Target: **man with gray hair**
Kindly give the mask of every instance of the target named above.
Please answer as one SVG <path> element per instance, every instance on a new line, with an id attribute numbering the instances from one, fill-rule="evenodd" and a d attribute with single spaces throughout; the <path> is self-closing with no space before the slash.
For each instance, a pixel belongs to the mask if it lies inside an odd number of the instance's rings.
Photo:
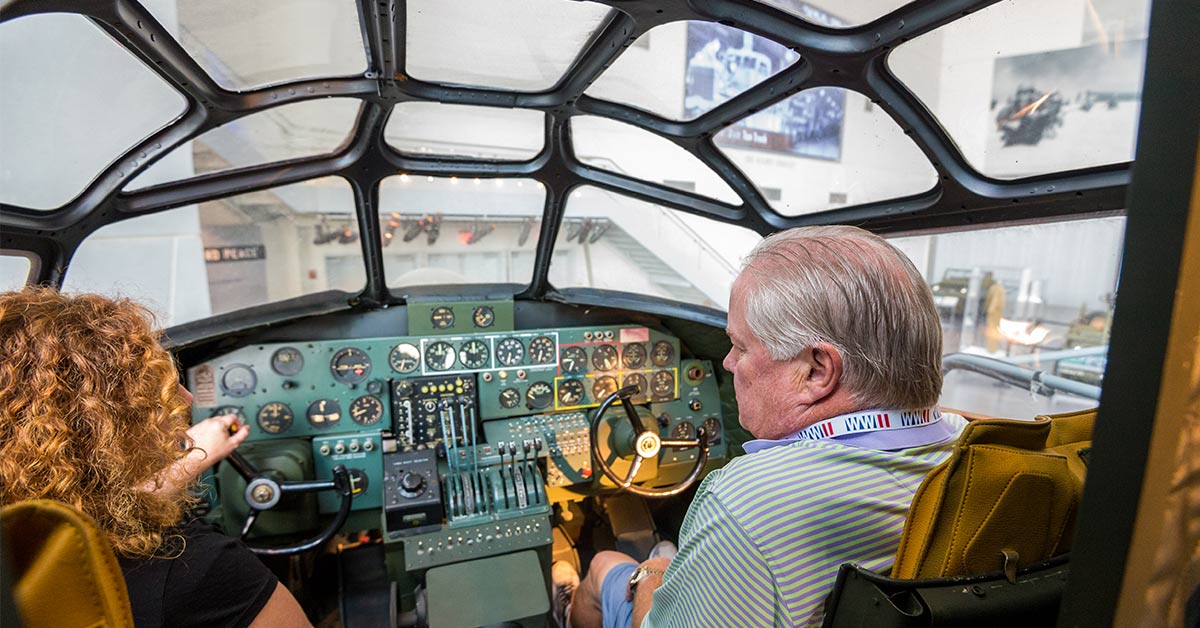
<path id="1" fill-rule="evenodd" d="M 767 237 L 749 255 L 732 289 L 727 330 L 733 345 L 722 365 L 733 375 L 741 425 L 757 438 L 744 444 L 747 454 L 710 474 L 699 489 L 681 528 L 679 553 L 673 559 L 653 558 L 641 564 L 618 552 L 599 552 L 566 611 L 577 575 L 564 563 L 555 563 L 556 611 L 573 626 L 818 626 L 839 565 L 850 561 L 880 572 L 893 562 L 909 505 L 924 476 L 948 457 L 965 420 L 937 409 L 941 386 L 941 325 L 929 288 L 907 257 L 878 236 L 850 226 L 797 228 Z"/>

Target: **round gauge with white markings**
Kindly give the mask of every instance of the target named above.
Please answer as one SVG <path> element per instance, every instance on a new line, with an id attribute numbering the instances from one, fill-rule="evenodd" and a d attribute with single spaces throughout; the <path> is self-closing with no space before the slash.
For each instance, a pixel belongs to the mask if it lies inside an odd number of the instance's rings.
<path id="1" fill-rule="evenodd" d="M 602 344 L 593 349 L 591 362 L 594 368 L 601 371 L 610 371 L 616 368 L 618 363 L 618 352 L 615 346 L 608 344 Z"/>
<path id="2" fill-rule="evenodd" d="M 493 308 L 489 306 L 479 306 L 474 309 L 472 318 L 474 326 L 478 328 L 489 328 L 495 323 L 495 313 Z"/>
<path id="3" fill-rule="evenodd" d="M 251 366 L 240 364 L 233 364 L 227 367 L 221 379 L 221 386 L 226 395 L 234 397 L 244 397 L 253 393 L 257 382 L 257 377 Z"/>
<path id="4" fill-rule="evenodd" d="M 526 404 L 529 409 L 543 409 L 550 405 L 553 399 L 553 390 L 549 384 L 543 381 L 536 381 L 529 386 L 525 396 Z"/>
<path id="5" fill-rule="evenodd" d="M 458 355 L 460 363 L 467 368 L 474 369 L 478 369 L 486 367 L 488 363 L 490 353 L 487 344 L 482 341 L 477 339 L 473 339 L 462 345 Z"/>
<path id="6" fill-rule="evenodd" d="M 282 347 L 273 353 L 271 359 L 271 367 L 278 374 L 287 377 L 298 375 L 303 369 L 304 365 L 304 358 L 302 353 L 298 350 L 292 347 Z"/>
<path id="7" fill-rule="evenodd" d="M 212 417 L 227 415 L 232 415 L 236 416 L 239 422 L 244 422 L 245 418 L 241 407 L 237 406 L 227 405 L 225 406 L 220 406 L 212 411 L 209 416 Z"/>
<path id="8" fill-rule="evenodd" d="M 501 407 L 505 409 L 510 409 L 516 407 L 520 402 L 521 396 L 518 390 L 510 387 L 502 390 L 499 394 L 498 402 Z"/>
<path id="9" fill-rule="evenodd" d="M 593 399 L 599 402 L 618 390 L 618 383 L 615 377 L 606 375 L 598 378 L 594 381 L 592 388 Z"/>
<path id="10" fill-rule="evenodd" d="M 623 387 L 634 386 L 638 386 L 638 392 L 632 397 L 635 399 L 644 398 L 648 390 L 648 386 L 647 381 L 644 375 L 640 373 L 632 373 L 627 375 L 626 375 L 623 381 Z"/>
<path id="11" fill-rule="evenodd" d="M 654 365 L 662 367 L 670 364 L 675 356 L 675 350 L 671 343 L 667 341 L 659 341 L 654 344 L 651 355 L 651 359 Z"/>
<path id="12" fill-rule="evenodd" d="M 454 366 L 456 357 L 454 348 L 449 343 L 442 341 L 438 341 L 430 344 L 425 348 L 425 362 L 428 369 L 434 371 L 443 371 L 448 370 Z"/>
<path id="13" fill-rule="evenodd" d="M 389 354 L 389 363 L 392 369 L 397 372 L 403 374 L 413 372 L 419 366 L 420 358 L 420 353 L 415 345 L 408 343 L 401 343 L 394 347 Z"/>
<path id="14" fill-rule="evenodd" d="M 720 420 L 716 417 L 709 417 L 703 421 L 702 426 L 706 433 L 709 443 L 715 443 L 720 438 L 721 432 L 721 425 Z"/>
<path id="15" fill-rule="evenodd" d="M 287 404 L 280 402 L 269 402 L 261 407 L 257 414 L 256 420 L 259 427 L 265 432 L 271 434 L 280 434 L 290 429 L 294 420 L 293 412 Z"/>
<path id="16" fill-rule="evenodd" d="M 510 337 L 502 339 L 496 346 L 496 359 L 501 365 L 508 366 L 514 366 L 518 364 L 523 360 L 525 352 L 524 345 L 519 339 Z"/>
<path id="17" fill-rule="evenodd" d="M 564 347 L 561 353 L 559 364 L 563 372 L 569 374 L 578 374 L 586 371 L 587 365 L 587 357 L 586 352 L 580 347 L 574 346 Z"/>
<path id="18" fill-rule="evenodd" d="M 455 321 L 455 316 L 452 308 L 445 306 L 438 306 L 432 310 L 430 322 L 434 329 L 444 330 L 453 326 Z"/>
<path id="19" fill-rule="evenodd" d="M 319 399 L 309 404 L 306 413 L 306 418 L 311 426 L 321 429 L 329 429 L 334 427 L 339 424 L 341 417 L 341 408 L 339 403 L 333 399 Z"/>
<path id="20" fill-rule="evenodd" d="M 558 397 L 559 405 L 565 407 L 572 406 L 576 406 L 582 403 L 584 396 L 584 385 L 577 379 L 566 379 L 559 382 L 558 389 Z"/>
<path id="21" fill-rule="evenodd" d="M 645 345 L 638 343 L 628 343 L 623 346 L 622 355 L 622 360 L 626 368 L 631 369 L 636 369 L 640 368 L 645 364 L 647 357 L 647 351 Z"/>
<path id="22" fill-rule="evenodd" d="M 654 398 L 659 399 L 674 397 L 675 381 L 674 375 L 669 371 L 658 371 L 653 374 L 651 381 L 651 391 Z"/>
<path id="23" fill-rule="evenodd" d="M 378 423 L 382 417 L 383 411 L 383 406 L 380 400 L 376 397 L 372 395 L 364 395 L 355 399 L 351 404 L 349 408 L 350 415 L 353 422 L 361 426 L 369 426 Z"/>
<path id="24" fill-rule="evenodd" d="M 369 376 L 372 365 L 370 358 L 362 350 L 352 347 L 345 347 L 336 352 L 330 362 L 330 368 L 333 378 L 342 384 L 356 384 L 362 382 Z"/>
<path id="25" fill-rule="evenodd" d="M 695 439 L 697 435 L 695 426 L 690 421 L 681 421 L 671 430 L 671 438 L 677 440 L 690 440 Z"/>
<path id="26" fill-rule="evenodd" d="M 532 362 L 536 364 L 546 364 L 553 363 L 555 359 L 555 347 L 554 342 L 549 336 L 539 336 L 531 340 L 529 346 L 529 354 Z"/>

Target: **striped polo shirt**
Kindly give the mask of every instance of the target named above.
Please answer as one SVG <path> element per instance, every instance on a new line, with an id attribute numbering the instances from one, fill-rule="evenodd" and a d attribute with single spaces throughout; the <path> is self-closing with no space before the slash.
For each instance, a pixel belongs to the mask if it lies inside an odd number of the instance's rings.
<path id="1" fill-rule="evenodd" d="M 947 412 L 938 423 L 909 429 L 844 436 L 820 440 L 752 441 L 745 447 L 752 452 L 707 475 L 689 509 L 680 532 L 679 552 L 670 565 L 642 626 L 811 626 L 821 624 L 825 599 L 831 591 L 840 565 L 851 561 L 879 573 L 888 569 L 894 560 L 907 512 L 918 486 L 933 468 L 947 459 L 966 420 Z"/>

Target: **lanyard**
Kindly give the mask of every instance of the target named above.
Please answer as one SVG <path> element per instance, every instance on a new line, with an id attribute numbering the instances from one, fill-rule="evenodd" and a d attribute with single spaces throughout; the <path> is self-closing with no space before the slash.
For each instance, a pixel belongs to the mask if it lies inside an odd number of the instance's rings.
<path id="1" fill-rule="evenodd" d="M 918 410 L 868 410 L 836 416 L 816 423 L 782 440 L 815 440 L 831 438 L 846 435 L 895 430 L 934 424 L 941 420 L 942 415 L 938 407 Z"/>

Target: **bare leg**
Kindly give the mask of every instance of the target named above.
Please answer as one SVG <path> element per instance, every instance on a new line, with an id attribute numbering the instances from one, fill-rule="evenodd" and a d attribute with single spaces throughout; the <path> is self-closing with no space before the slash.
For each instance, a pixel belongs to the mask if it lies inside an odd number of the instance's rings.
<path id="1" fill-rule="evenodd" d="M 598 628 L 602 627 L 601 586 L 611 569 L 623 563 L 637 563 L 634 559 L 623 553 L 614 551 L 604 551 L 595 555 L 591 562 L 587 575 L 576 589 L 570 609 L 569 624 L 574 628 Z"/>

